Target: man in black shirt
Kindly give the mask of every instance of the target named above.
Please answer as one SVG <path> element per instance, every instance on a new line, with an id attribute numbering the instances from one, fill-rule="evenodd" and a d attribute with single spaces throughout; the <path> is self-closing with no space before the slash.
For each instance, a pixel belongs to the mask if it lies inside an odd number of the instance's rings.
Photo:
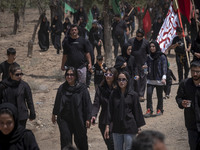
<path id="1" fill-rule="evenodd" d="M 132 54 L 135 58 L 135 62 L 137 65 L 138 69 L 138 73 L 139 79 L 134 82 L 134 87 L 136 92 L 138 93 L 140 101 L 143 102 L 144 100 L 144 96 L 146 85 L 146 75 L 144 71 L 145 64 L 147 59 L 147 55 L 149 54 L 149 44 L 147 40 L 145 39 L 144 38 L 144 30 L 142 29 L 138 29 L 136 33 L 136 38 L 133 38 L 128 41 L 130 44 L 131 42 L 132 47 L 131 56 Z"/>
<path id="2" fill-rule="evenodd" d="M 200 109 L 199 105 L 200 101 L 200 63 L 199 61 L 195 61 L 191 63 L 191 78 L 188 78 L 180 82 L 178 90 L 177 92 L 176 101 L 180 109 L 184 109 L 185 125 L 187 129 L 188 133 L 188 137 L 190 148 L 190 150 L 199 150 L 200 142 Z"/>
<path id="3" fill-rule="evenodd" d="M 66 37 L 65 38 L 63 41 L 63 56 L 62 61 L 61 68 L 64 72 L 65 68 L 65 66 L 70 67 L 68 66 L 76 68 L 78 72 L 79 82 L 86 83 L 86 71 L 87 73 L 86 65 L 88 65 L 88 70 L 91 70 L 92 66 L 91 61 L 91 57 L 89 51 L 90 48 L 89 45 L 86 40 L 78 35 L 78 26 L 76 25 L 71 25 L 70 30 L 70 36 Z"/>
<path id="4" fill-rule="evenodd" d="M 127 26 L 126 22 L 123 20 L 121 18 L 119 14 L 116 14 L 114 18 L 114 23 L 112 25 L 113 30 L 112 31 L 113 42 L 114 48 L 114 53 L 115 59 L 118 55 L 118 48 L 120 43 L 120 47 L 122 48 L 125 42 L 125 38 L 124 34 L 126 33 L 128 36 L 129 32 L 129 28 Z"/>
<path id="5" fill-rule="evenodd" d="M 14 63 L 16 56 L 16 50 L 14 48 L 11 48 L 7 49 L 7 55 L 8 59 L 0 64 L 0 76 L 2 72 L 3 73 L 2 76 L 2 80 L 3 80 L 9 77 L 10 76 L 9 73 L 9 67 L 14 64 L 19 66 L 19 63 L 18 65 L 15 61 Z"/>
<path id="6" fill-rule="evenodd" d="M 185 75 L 184 73 L 185 79 L 188 77 L 189 69 L 188 62 L 186 54 L 186 52 L 189 52 L 191 48 L 191 40 L 187 36 L 185 37 L 187 45 L 187 48 L 185 48 L 183 36 L 183 31 L 181 27 L 177 27 L 176 31 L 177 35 L 176 38 L 175 36 L 172 42 L 172 45 L 165 51 L 167 51 L 171 49 L 175 49 L 176 56 L 176 60 L 178 71 L 179 82 L 181 82 L 182 79 L 183 81 L 183 66 L 185 70 Z"/>

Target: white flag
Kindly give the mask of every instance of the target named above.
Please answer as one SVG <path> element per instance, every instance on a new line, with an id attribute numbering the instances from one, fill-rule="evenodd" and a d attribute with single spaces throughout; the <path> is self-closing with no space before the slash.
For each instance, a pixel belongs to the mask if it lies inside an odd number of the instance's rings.
<path id="1" fill-rule="evenodd" d="M 160 30 L 157 38 L 157 41 L 159 44 L 162 52 L 166 52 L 165 51 L 172 43 L 173 39 L 176 35 L 176 28 L 180 26 L 177 12 L 174 11 L 173 6 L 173 1 L 172 1 L 168 11 L 168 13 Z"/>

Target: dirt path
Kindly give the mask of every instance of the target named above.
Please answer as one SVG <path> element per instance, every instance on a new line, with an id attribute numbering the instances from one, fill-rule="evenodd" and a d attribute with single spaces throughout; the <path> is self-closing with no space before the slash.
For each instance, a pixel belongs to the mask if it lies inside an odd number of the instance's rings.
<path id="1" fill-rule="evenodd" d="M 6 33 L 12 33 L 13 18 L 12 14 L 4 13 L 0 13 L 1 22 L 0 23 L 0 63 L 6 59 L 6 49 L 10 47 L 16 48 L 17 52 L 17 57 L 16 61 L 22 66 L 23 71 L 26 75 L 22 78 L 28 82 L 31 87 L 33 91 L 33 95 L 37 118 L 36 120 L 27 123 L 27 128 L 31 129 L 34 133 L 41 150 L 56 150 L 60 149 L 60 142 L 59 135 L 58 126 L 51 123 L 51 115 L 55 97 L 59 85 L 63 83 L 63 76 L 64 72 L 60 71 L 60 67 L 62 55 L 57 55 L 55 49 L 51 46 L 47 52 L 40 52 L 38 44 L 36 39 L 34 47 L 33 58 L 26 58 L 27 52 L 27 44 L 31 37 L 35 23 L 39 16 L 37 10 L 32 9 L 28 9 L 26 15 L 26 25 L 24 28 L 20 27 L 19 32 L 16 36 L 10 35 Z M 173 85 L 170 99 L 164 100 L 164 115 L 157 117 L 145 119 L 146 123 L 142 130 L 149 129 L 158 130 L 165 134 L 166 138 L 166 142 L 168 150 L 188 150 L 187 133 L 184 125 L 183 110 L 179 109 L 175 101 L 176 92 L 178 85 Z M 91 127 L 88 131 L 88 137 L 90 150 L 105 150 L 106 148 L 100 133 L 97 125 Z M 170 67 L 174 72 L 177 77 L 177 74 L 175 60 L 173 53 L 171 58 L 169 56 Z M 90 90 L 92 101 L 94 96 L 94 87 L 92 82 Z M 153 100 L 154 108 L 156 108 L 157 101 L 154 90 L 154 98 Z M 142 105 L 143 113 L 145 113 L 146 102 L 140 104 Z M 49 19 L 49 12 L 47 12 L 47 16 Z"/>

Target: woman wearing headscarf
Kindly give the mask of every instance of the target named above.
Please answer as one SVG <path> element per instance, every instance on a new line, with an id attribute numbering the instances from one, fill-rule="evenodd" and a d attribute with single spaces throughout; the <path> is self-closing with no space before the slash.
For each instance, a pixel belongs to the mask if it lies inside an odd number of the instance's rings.
<path id="1" fill-rule="evenodd" d="M 115 65 L 114 67 L 119 71 L 117 72 L 126 71 L 129 73 L 131 80 L 132 83 L 134 81 L 133 78 L 136 80 L 140 79 L 139 78 L 138 73 L 138 69 L 136 65 L 134 56 L 131 55 L 132 47 L 130 43 L 125 43 L 123 47 L 122 48 L 121 55 L 117 56 L 116 60 Z M 133 83 L 130 84 L 133 86 Z"/>
<path id="2" fill-rule="evenodd" d="M 49 48 L 49 29 L 50 31 L 49 20 L 48 22 L 46 15 L 42 20 L 41 25 L 40 23 L 40 28 L 38 32 L 38 36 L 39 44 L 41 51 L 47 51 Z"/>
<path id="3" fill-rule="evenodd" d="M 88 150 L 87 130 L 90 126 L 91 116 L 92 106 L 90 96 L 86 85 L 82 83 L 79 83 L 78 80 L 77 70 L 72 67 L 68 67 L 66 71 L 65 76 L 66 81 L 60 86 L 57 92 L 57 93 L 53 110 L 52 118 L 52 122 L 55 124 L 57 121 L 59 128 L 60 131 L 61 149 L 70 144 L 72 144 L 72 135 L 74 135 L 74 141 L 76 145 L 77 148 L 81 150 Z"/>
<path id="4" fill-rule="evenodd" d="M 58 15 L 55 15 L 51 25 L 51 34 L 52 44 L 53 44 L 55 49 L 57 50 L 57 53 L 58 55 L 61 49 L 61 34 L 63 30 L 63 26 L 61 21 Z"/>
<path id="5" fill-rule="evenodd" d="M 163 90 L 166 83 L 167 65 L 167 59 L 164 53 L 161 52 L 159 45 L 156 41 L 152 41 L 151 43 L 150 41 L 150 54 L 147 59 L 148 74 L 147 77 L 147 111 L 144 117 L 151 117 L 153 113 L 152 99 L 153 89 L 156 88 L 157 98 L 158 98 L 157 109 L 156 115 L 158 116 L 163 114 Z"/>
<path id="6" fill-rule="evenodd" d="M 7 79 L 3 80 L 0 84 L 0 104 L 3 103 L 11 103 L 13 104 L 17 107 L 18 113 L 19 122 L 25 129 L 27 120 L 29 118 L 30 121 L 35 119 L 36 117 L 33 100 L 32 97 L 32 93 L 30 87 L 26 82 L 22 80 L 23 72 L 22 74 L 22 69 L 17 65 L 11 65 L 9 69 L 10 77 Z"/>
<path id="7" fill-rule="evenodd" d="M 17 109 L 13 104 L 9 103 L 4 103 L 0 105 L 0 149 L 3 150 L 39 150 L 39 148 L 34 135 L 31 130 L 24 129 L 19 123 L 18 120 L 18 115 Z"/>
<path id="8" fill-rule="evenodd" d="M 112 132 L 114 144 L 114 149 L 117 150 L 131 150 L 132 141 L 134 136 L 136 136 L 136 134 L 140 132 L 142 126 L 145 125 L 144 117 L 143 116 L 141 106 L 139 100 L 138 94 L 132 90 L 131 86 L 130 85 L 130 77 L 128 73 L 129 72 L 124 71 L 120 73 L 119 73 L 118 77 L 117 82 L 118 87 L 111 92 L 109 107 L 109 112 L 108 116 L 110 116 L 108 119 L 108 124 L 110 124 L 106 126 L 105 134 L 105 138 L 109 138 L 109 129 L 112 125 L 111 133 Z"/>
<path id="9" fill-rule="evenodd" d="M 99 117 L 99 128 L 103 137 L 103 138 L 108 150 L 114 150 L 113 140 L 111 136 L 109 139 L 105 139 L 104 137 L 104 133 L 107 123 L 108 107 L 109 103 L 109 99 L 110 95 L 117 85 L 116 84 L 117 74 L 118 74 L 117 70 L 113 67 L 109 68 L 108 68 L 104 74 L 104 76 L 103 80 L 96 90 L 93 106 L 92 111 L 92 121 L 91 119 L 92 124 L 95 124 L 95 121 L 97 117 L 98 113 L 101 107 L 101 111 Z M 109 135 L 112 136 L 111 131 Z"/>

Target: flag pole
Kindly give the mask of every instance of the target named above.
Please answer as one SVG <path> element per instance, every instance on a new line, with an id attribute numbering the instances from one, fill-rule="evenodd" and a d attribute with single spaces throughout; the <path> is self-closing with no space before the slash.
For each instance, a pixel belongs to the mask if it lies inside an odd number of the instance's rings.
<path id="1" fill-rule="evenodd" d="M 183 29 L 183 36 L 185 48 L 186 55 L 188 64 L 189 69 L 190 68 L 190 64 L 188 51 L 186 51 L 187 47 L 187 45 L 184 31 L 181 18 L 180 14 L 179 7 L 177 0 L 175 0 L 175 3 L 177 8 L 179 21 L 182 29 Z"/>

